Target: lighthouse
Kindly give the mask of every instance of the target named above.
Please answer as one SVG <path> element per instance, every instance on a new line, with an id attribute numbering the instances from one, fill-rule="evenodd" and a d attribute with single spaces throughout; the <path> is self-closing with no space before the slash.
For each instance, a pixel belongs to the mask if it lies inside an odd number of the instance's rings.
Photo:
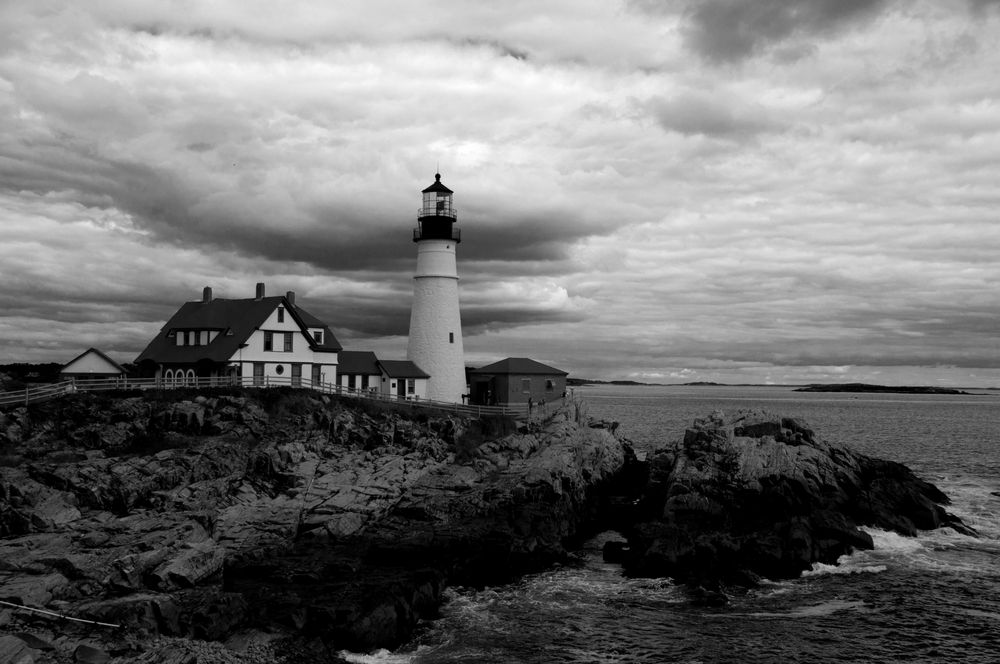
<path id="1" fill-rule="evenodd" d="M 430 375 L 427 395 L 430 399 L 458 403 L 466 393 L 466 386 L 456 258 L 456 248 L 460 241 L 460 229 L 453 227 L 457 220 L 457 214 L 452 201 L 453 192 L 442 183 L 440 174 L 435 174 L 435 182 L 422 191 L 422 204 L 417 215 L 418 226 L 413 229 L 413 240 L 417 245 L 417 262 L 414 280 L 414 294 L 411 311 L 407 358 Z"/>

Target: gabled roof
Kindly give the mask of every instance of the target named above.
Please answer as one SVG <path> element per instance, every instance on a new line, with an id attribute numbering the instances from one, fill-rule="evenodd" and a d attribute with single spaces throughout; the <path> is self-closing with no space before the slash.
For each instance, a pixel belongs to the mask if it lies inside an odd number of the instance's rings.
<path id="1" fill-rule="evenodd" d="M 60 371 L 62 373 L 75 373 L 72 371 L 67 371 L 75 364 L 89 355 L 96 355 L 103 363 L 107 364 L 109 370 L 105 373 L 111 373 L 116 372 L 121 373 L 125 373 L 125 369 L 118 363 L 113 360 L 104 353 L 98 349 L 91 347 L 63 366 Z"/>
<path id="2" fill-rule="evenodd" d="M 341 351 L 338 357 L 338 362 L 337 371 L 338 375 L 377 375 L 381 373 L 379 366 L 378 360 L 374 352 L 368 351 Z"/>
<path id="3" fill-rule="evenodd" d="M 385 374 L 391 378 L 429 378 L 430 376 L 411 361 L 407 360 L 378 360 L 378 363 Z"/>
<path id="4" fill-rule="evenodd" d="M 287 305 L 287 309 L 296 315 L 303 325 L 308 328 L 319 328 L 323 330 L 323 344 L 316 344 L 314 340 L 310 338 L 310 343 L 314 350 L 333 352 L 341 351 L 342 347 L 328 326 L 322 321 L 297 305 Z"/>
<path id="5" fill-rule="evenodd" d="M 300 308 L 290 304 L 284 296 L 273 296 L 256 299 L 217 299 L 186 302 L 167 322 L 157 335 L 137 358 L 135 363 L 150 360 L 160 363 L 193 363 L 202 360 L 217 362 L 228 361 L 271 314 L 279 305 L 284 306 L 303 329 L 321 327 L 324 331 L 323 344 L 316 344 L 309 334 L 309 345 L 316 350 L 335 352 L 341 349 L 340 344 L 326 325 Z M 219 332 L 215 339 L 206 345 L 177 346 L 175 337 L 167 336 L 175 330 L 214 330 Z"/>
<path id="6" fill-rule="evenodd" d="M 568 375 L 568 372 L 557 369 L 528 358 L 508 358 L 471 371 L 470 373 L 481 374 L 509 374 L 532 375 Z"/>

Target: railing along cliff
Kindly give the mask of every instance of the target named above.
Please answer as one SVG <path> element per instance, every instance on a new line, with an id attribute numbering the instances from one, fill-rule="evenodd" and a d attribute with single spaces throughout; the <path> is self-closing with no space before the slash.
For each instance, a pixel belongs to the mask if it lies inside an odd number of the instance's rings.
<path id="1" fill-rule="evenodd" d="M 169 380 L 151 378 L 145 379 L 121 378 L 70 380 L 53 384 L 38 385 L 15 391 L 0 392 L 0 407 L 22 405 L 46 401 L 80 391 L 149 390 L 164 390 L 188 388 L 231 387 L 255 387 L 262 388 L 284 386 L 314 390 L 321 393 L 365 400 L 385 402 L 413 408 L 442 410 L 468 416 L 497 415 L 528 416 L 527 404 L 495 406 L 450 403 L 418 398 L 384 394 L 367 390 L 360 390 L 330 383 L 313 383 L 311 379 L 294 377 L 228 377 Z"/>

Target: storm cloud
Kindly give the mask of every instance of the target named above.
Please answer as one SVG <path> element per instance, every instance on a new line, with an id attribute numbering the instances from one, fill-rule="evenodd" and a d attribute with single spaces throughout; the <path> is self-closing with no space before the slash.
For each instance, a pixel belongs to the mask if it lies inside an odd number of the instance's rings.
<path id="1" fill-rule="evenodd" d="M 998 4 L 984 0 L 903 3 L 878 0 L 604 2 L 426 3 L 217 2 L 192 4 L 115 0 L 92 6 L 58 0 L 0 4 L 0 361 L 67 361 L 93 345 L 124 362 L 133 359 L 177 307 L 211 285 L 217 297 L 249 297 L 260 280 L 272 294 L 295 290 L 299 302 L 329 323 L 345 346 L 400 358 L 405 352 L 415 252 L 411 234 L 422 189 L 439 173 L 454 193 L 462 239 L 458 252 L 467 361 L 472 364 L 525 355 L 585 376 L 663 381 L 784 382 L 875 379 L 952 384 L 1000 384 L 1000 349 L 994 329 L 998 315 L 1000 168 Z"/>

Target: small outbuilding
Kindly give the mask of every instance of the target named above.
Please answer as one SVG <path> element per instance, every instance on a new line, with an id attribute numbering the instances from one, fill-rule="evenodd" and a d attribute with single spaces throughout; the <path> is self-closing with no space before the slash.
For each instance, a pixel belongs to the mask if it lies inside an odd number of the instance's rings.
<path id="1" fill-rule="evenodd" d="M 491 405 L 504 405 L 528 403 L 529 399 L 534 403 L 550 402 L 565 396 L 567 372 L 558 369 L 528 358 L 508 358 L 470 371 L 470 402 L 474 404 Z"/>
<path id="2" fill-rule="evenodd" d="M 428 380 L 430 376 L 412 361 L 406 360 L 378 360 L 378 364 L 381 371 L 381 393 L 385 395 L 408 399 L 426 399 L 428 392 Z"/>
<path id="3" fill-rule="evenodd" d="M 125 375 L 126 371 L 121 365 L 110 358 L 103 352 L 95 348 L 90 348 L 62 367 L 60 374 L 62 379 L 90 380 L 109 379 L 119 378 Z"/>

